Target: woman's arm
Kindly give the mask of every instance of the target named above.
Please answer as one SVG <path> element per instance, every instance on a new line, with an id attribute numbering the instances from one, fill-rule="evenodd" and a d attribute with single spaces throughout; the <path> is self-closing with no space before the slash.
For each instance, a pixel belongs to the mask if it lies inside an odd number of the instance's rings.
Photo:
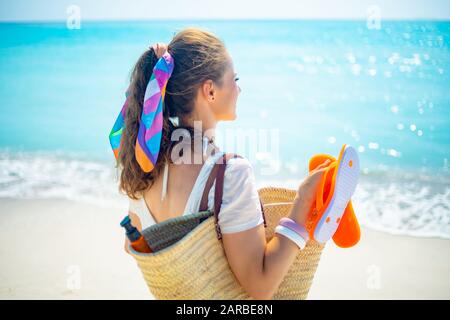
<path id="1" fill-rule="evenodd" d="M 261 224 L 256 227 L 241 232 L 231 233 L 222 233 L 222 238 L 227 259 L 233 272 L 240 283 L 250 296 L 256 299 L 271 299 L 274 295 L 296 257 L 300 249 L 289 239 L 281 235 L 275 234 L 271 240 L 266 243 L 265 232 L 264 226 Z M 290 213 L 288 217 L 300 224 L 304 224 L 308 214 L 311 210 L 318 184 L 322 177 L 326 163 L 324 163 L 311 172 L 299 188 Z"/>
<path id="2" fill-rule="evenodd" d="M 231 268 L 240 283 L 251 297 L 257 299 L 271 299 L 294 261 L 300 249 L 291 240 L 281 235 L 277 234 L 266 244 L 265 229 L 262 223 L 256 227 L 241 232 L 226 234 L 222 234 L 222 238 L 227 258 Z M 294 203 L 291 213 L 288 217 L 299 223 L 299 214 L 307 215 L 307 208 L 303 206 L 298 196 Z"/>

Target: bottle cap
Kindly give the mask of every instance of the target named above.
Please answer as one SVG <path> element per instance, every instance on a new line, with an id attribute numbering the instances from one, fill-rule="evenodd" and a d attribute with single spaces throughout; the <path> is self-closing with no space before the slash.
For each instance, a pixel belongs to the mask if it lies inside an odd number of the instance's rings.
<path id="1" fill-rule="evenodd" d="M 133 242 L 137 240 L 141 237 L 141 233 L 131 224 L 131 220 L 129 217 L 129 215 L 128 215 L 121 221 L 120 225 L 126 229 L 126 235 L 131 242 Z"/>

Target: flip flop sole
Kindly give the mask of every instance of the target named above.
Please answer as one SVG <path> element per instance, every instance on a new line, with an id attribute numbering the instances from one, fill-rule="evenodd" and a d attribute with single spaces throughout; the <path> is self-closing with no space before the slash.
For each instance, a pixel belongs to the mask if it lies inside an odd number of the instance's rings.
<path id="1" fill-rule="evenodd" d="M 334 234 L 339 226 L 343 214 L 356 188 L 359 175 L 359 159 L 356 151 L 352 146 L 345 145 L 342 149 L 338 161 L 338 167 L 334 174 L 333 181 L 330 193 L 332 196 L 328 203 L 325 210 L 317 224 L 314 231 L 314 239 L 320 243 L 324 243 L 330 239 Z"/>

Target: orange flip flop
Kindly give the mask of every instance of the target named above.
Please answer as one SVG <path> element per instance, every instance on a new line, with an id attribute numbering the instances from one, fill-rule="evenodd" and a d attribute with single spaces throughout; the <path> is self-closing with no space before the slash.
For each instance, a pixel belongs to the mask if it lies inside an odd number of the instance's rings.
<path id="1" fill-rule="evenodd" d="M 332 237 L 336 245 L 343 248 L 354 246 L 360 240 L 360 228 L 350 198 L 354 191 L 359 174 L 359 161 L 356 150 L 350 146 L 344 145 L 341 150 L 338 161 L 333 156 L 325 154 L 319 154 L 312 157 L 309 162 L 309 172 L 329 158 L 331 161 L 318 188 L 315 206 L 314 210 L 310 213 L 306 226 L 311 238 L 319 242 L 324 243 Z"/>

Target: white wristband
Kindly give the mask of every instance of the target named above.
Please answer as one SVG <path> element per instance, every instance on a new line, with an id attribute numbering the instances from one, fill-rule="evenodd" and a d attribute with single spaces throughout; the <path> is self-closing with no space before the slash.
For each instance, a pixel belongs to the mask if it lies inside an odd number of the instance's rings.
<path id="1" fill-rule="evenodd" d="M 304 249 L 306 245 L 306 241 L 298 234 L 290 229 L 285 227 L 281 225 L 277 225 L 275 229 L 275 233 L 278 233 L 288 238 L 296 244 L 300 249 Z"/>

